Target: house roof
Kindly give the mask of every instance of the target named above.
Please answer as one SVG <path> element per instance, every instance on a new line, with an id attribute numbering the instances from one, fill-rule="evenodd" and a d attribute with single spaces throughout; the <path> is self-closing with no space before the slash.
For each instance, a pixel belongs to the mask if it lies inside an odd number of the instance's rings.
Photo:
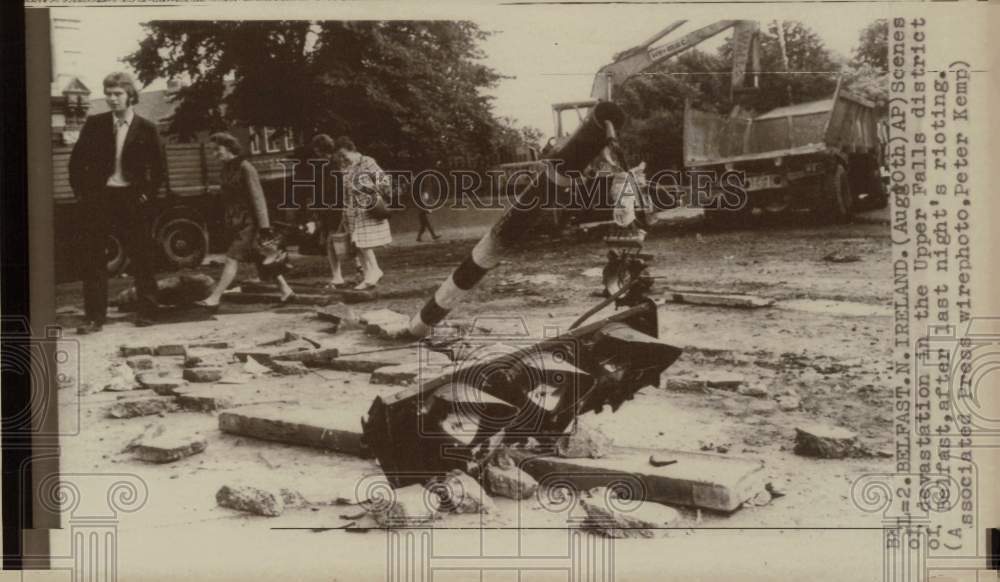
<path id="1" fill-rule="evenodd" d="M 158 90 L 154 91 L 147 91 L 139 93 L 139 103 L 135 105 L 134 110 L 139 115 L 155 122 L 163 122 L 173 114 L 177 104 L 170 101 L 171 93 L 167 90 Z M 90 116 L 103 113 L 109 110 L 105 99 L 102 95 L 91 99 Z"/>

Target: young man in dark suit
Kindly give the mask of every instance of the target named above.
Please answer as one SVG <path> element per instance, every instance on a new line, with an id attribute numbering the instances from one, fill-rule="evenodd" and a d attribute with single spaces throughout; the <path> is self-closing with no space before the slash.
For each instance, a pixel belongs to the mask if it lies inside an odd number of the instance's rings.
<path id="1" fill-rule="evenodd" d="M 104 91 L 110 111 L 87 118 L 72 152 L 69 167 L 71 187 L 82 205 L 83 261 L 83 288 L 86 323 L 76 331 L 83 334 L 100 331 L 106 319 L 108 296 L 108 276 L 105 249 L 107 238 L 112 230 L 121 236 L 123 245 L 130 259 L 129 269 L 134 277 L 139 301 L 137 325 L 148 325 L 152 314 L 158 306 L 156 299 L 157 286 L 153 270 L 155 257 L 147 209 L 147 205 L 155 196 L 163 180 L 166 166 L 163 146 L 154 122 L 135 114 L 133 107 L 138 101 L 138 92 L 131 77 L 125 73 L 112 73 L 103 80 Z"/>

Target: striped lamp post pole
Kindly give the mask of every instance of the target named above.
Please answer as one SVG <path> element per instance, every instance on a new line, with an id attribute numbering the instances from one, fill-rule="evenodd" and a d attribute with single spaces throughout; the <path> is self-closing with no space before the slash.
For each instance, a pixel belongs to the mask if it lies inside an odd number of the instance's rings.
<path id="1" fill-rule="evenodd" d="M 529 187 L 518 193 L 514 203 L 481 239 L 463 261 L 410 320 L 410 334 L 418 338 L 427 336 L 435 325 L 441 322 L 469 291 L 475 287 L 488 271 L 497 265 L 507 248 L 518 238 L 523 236 L 539 213 L 546 193 L 568 184 L 566 173 L 583 170 L 606 146 L 624 119 L 623 111 L 611 102 L 601 101 L 595 105 L 586 119 L 567 141 L 548 156 Z"/>

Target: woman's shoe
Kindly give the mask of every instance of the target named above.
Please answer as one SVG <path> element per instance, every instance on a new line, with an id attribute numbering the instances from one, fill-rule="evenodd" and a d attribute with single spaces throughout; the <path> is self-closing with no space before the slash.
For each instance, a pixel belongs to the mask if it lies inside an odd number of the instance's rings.
<path id="1" fill-rule="evenodd" d="M 278 305 L 286 305 L 295 303 L 297 297 L 295 292 L 293 292 L 288 295 L 278 300 Z"/>

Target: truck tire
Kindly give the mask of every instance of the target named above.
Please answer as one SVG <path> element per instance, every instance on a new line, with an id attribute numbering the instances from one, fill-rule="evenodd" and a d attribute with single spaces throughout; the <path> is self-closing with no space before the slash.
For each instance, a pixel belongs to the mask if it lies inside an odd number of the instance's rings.
<path id="1" fill-rule="evenodd" d="M 851 191 L 847 172 L 843 165 L 837 164 L 833 170 L 823 175 L 821 185 L 821 191 L 820 202 L 816 210 L 819 214 L 820 219 L 833 223 L 843 223 L 849 220 L 853 213 L 854 207 L 854 199 Z"/>
<path id="2" fill-rule="evenodd" d="M 156 238 L 168 263 L 175 268 L 187 268 L 196 267 L 200 265 L 208 251 L 209 240 L 206 228 L 200 223 L 188 218 L 175 218 L 168 221 L 158 230 Z"/>
<path id="3" fill-rule="evenodd" d="M 107 271 L 110 276 L 115 276 L 123 272 L 129 261 L 124 249 L 120 236 L 112 232 L 108 237 L 105 248 L 105 254 L 107 261 Z"/>

